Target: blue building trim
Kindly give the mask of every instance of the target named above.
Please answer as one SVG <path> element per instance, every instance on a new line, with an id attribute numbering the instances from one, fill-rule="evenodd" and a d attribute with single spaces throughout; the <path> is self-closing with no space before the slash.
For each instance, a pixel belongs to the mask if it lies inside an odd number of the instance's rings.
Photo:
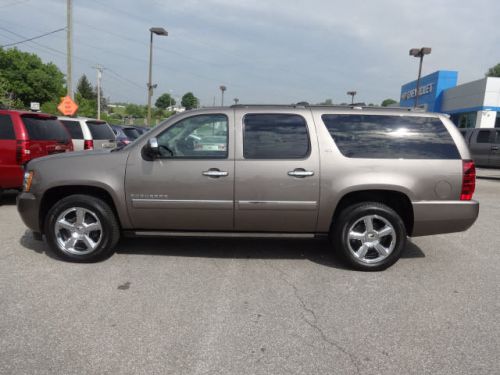
<path id="1" fill-rule="evenodd" d="M 475 106 L 477 107 L 472 107 L 446 111 L 446 113 L 453 114 L 482 111 L 495 111 L 499 112 L 500 111 L 500 107 L 490 106 Z"/>

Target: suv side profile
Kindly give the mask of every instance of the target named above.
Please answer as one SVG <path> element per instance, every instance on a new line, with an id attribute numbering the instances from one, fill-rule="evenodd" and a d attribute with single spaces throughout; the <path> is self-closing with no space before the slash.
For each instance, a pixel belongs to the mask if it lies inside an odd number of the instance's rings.
<path id="1" fill-rule="evenodd" d="M 446 115 L 416 112 L 411 110 L 324 106 L 237 106 L 194 110 L 175 115 L 126 147 L 112 151 L 69 156 L 57 156 L 33 161 L 26 168 L 24 192 L 18 196 L 18 210 L 26 225 L 38 234 L 44 234 L 52 250 L 63 259 L 80 262 L 95 261 L 110 256 L 121 235 L 148 236 L 281 236 L 305 237 L 330 236 L 335 250 L 354 268 L 369 271 L 385 269 L 398 260 L 405 246 L 408 237 L 463 231 L 475 223 L 480 204 L 472 199 L 475 186 L 475 169 L 463 137 Z"/>
<path id="2" fill-rule="evenodd" d="M 59 117 L 59 119 L 69 132 L 71 135 L 75 151 L 90 150 L 96 149 L 96 150 L 116 147 L 116 143 L 115 136 L 110 126 L 107 122 L 89 118 L 85 118 Z"/>
<path id="3" fill-rule="evenodd" d="M 62 153 L 73 150 L 70 137 L 62 125 L 55 116 L 36 112 L 30 112 L 11 110 L 0 110 L 0 191 L 4 189 L 21 189 L 23 180 L 24 169 L 24 165 L 33 159 L 39 157 L 57 153 Z"/>

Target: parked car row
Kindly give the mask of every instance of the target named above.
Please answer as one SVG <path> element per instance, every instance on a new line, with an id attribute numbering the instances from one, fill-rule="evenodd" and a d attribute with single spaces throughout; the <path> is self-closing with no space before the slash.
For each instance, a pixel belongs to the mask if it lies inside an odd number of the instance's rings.
<path id="1" fill-rule="evenodd" d="M 43 113 L 12 110 L 0 110 L 0 192 L 5 189 L 21 189 L 23 180 L 24 166 L 32 159 L 53 154 L 74 151 L 110 149 L 128 144 L 150 129 L 141 127 L 129 126 L 110 126 L 107 122 L 90 118 L 59 117 Z"/>
<path id="2" fill-rule="evenodd" d="M 484 167 L 493 167 L 500 168 L 500 129 L 490 128 L 492 129 L 479 128 L 474 129 L 459 129 L 469 147 L 471 154 L 477 166 Z"/>

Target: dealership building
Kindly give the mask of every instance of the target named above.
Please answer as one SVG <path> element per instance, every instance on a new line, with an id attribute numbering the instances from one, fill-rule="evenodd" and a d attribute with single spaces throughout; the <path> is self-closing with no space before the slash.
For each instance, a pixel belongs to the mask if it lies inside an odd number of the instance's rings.
<path id="1" fill-rule="evenodd" d="M 440 112 L 449 114 L 454 123 L 460 128 L 500 128 L 500 78 L 488 77 L 463 84 L 457 85 L 458 72 L 441 70 L 421 78 L 418 99 L 418 106 L 430 112 Z M 417 91 L 417 80 L 405 84 L 401 87 L 400 106 L 405 107 L 414 107 Z"/>

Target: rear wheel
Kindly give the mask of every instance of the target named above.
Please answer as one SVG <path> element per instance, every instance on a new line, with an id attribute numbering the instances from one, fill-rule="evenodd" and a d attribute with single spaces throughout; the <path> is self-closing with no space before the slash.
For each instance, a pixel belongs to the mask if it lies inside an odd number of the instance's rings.
<path id="1" fill-rule="evenodd" d="M 48 243 L 53 251 L 62 259 L 78 262 L 91 262 L 100 260 L 112 254 L 114 247 L 120 236 L 119 226 L 114 213 L 106 202 L 94 197 L 85 195 L 71 195 L 58 202 L 50 209 L 45 222 L 45 233 Z"/>
<path id="2" fill-rule="evenodd" d="M 376 202 L 364 202 L 347 207 L 340 213 L 332 230 L 334 245 L 343 257 L 350 265 L 359 270 L 370 271 L 376 271 L 385 269 L 393 264 L 399 259 L 406 242 L 406 231 L 403 221 L 395 211 L 386 205 Z"/>

